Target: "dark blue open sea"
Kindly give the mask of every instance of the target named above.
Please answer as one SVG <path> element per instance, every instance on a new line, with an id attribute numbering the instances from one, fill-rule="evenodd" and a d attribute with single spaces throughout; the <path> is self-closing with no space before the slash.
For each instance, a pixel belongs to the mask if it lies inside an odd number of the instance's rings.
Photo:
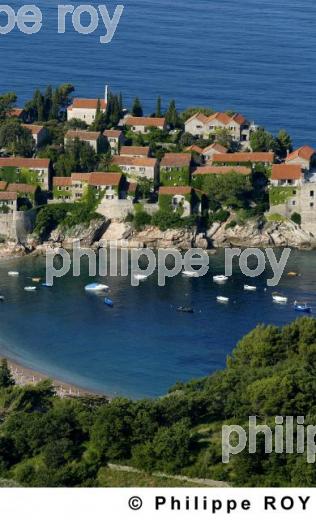
<path id="1" fill-rule="evenodd" d="M 156 274 L 138 287 L 131 287 L 129 278 L 89 278 L 87 266 L 83 263 L 80 278 L 74 278 L 71 274 L 57 280 L 51 289 L 40 287 L 36 293 L 25 292 L 23 287 L 32 284 L 31 276 L 45 276 L 45 258 L 26 258 L 0 262 L 0 293 L 7 299 L 0 307 L 0 351 L 23 364 L 74 384 L 113 395 L 119 394 L 135 397 L 161 395 L 177 381 L 204 376 L 224 366 L 227 356 L 241 337 L 259 323 L 273 323 L 279 325 L 289 322 L 297 317 L 292 305 L 295 299 L 302 299 L 312 304 L 316 312 L 316 273 L 315 252 L 292 252 L 286 271 L 299 271 L 302 275 L 297 278 L 283 277 L 278 288 L 289 297 L 289 305 L 272 304 L 272 288 L 266 289 L 267 274 L 254 281 L 243 276 L 237 266 L 231 280 L 224 287 L 213 284 L 212 275 L 223 273 L 224 253 L 220 251 L 210 258 L 210 270 L 206 277 L 199 279 L 187 279 L 180 275 L 167 281 L 166 287 L 158 287 Z M 110 285 L 110 296 L 114 302 L 113 310 L 105 306 L 102 297 L 85 293 L 84 286 L 95 279 Z M 193 306 L 195 314 L 179 314 L 175 309 L 181 305 Z M 244 283 L 257 284 L 257 293 L 246 293 L 243 289 Z M 218 295 L 230 297 L 230 304 L 220 304 L 215 300 Z M 19 270 L 20 276 L 14 279 L 7 274 L 9 270 Z"/>
<path id="2" fill-rule="evenodd" d="M 148 113 L 153 112 L 157 96 L 161 95 L 165 104 L 174 97 L 180 109 L 194 105 L 210 106 L 217 110 L 235 109 L 274 132 L 283 127 L 289 131 L 297 146 L 306 143 L 316 146 L 316 5 L 314 0 L 173 0 L 124 0 L 125 10 L 112 44 L 100 45 L 99 38 L 105 31 L 88 36 L 77 35 L 68 22 L 66 35 L 57 34 L 57 1 L 37 0 L 36 4 L 43 10 L 43 30 L 38 35 L 26 36 L 15 30 L 6 36 L 0 36 L 0 91 L 17 91 L 20 105 L 31 96 L 35 88 L 66 82 L 75 84 L 77 96 L 102 96 L 107 83 L 114 92 L 122 91 L 126 105 L 138 94 Z M 239 339 L 259 322 L 282 324 L 290 321 L 295 317 L 291 306 L 274 306 L 271 301 L 271 290 L 264 292 L 265 280 L 261 279 L 257 294 L 247 294 L 241 289 L 245 281 L 238 272 L 223 289 L 218 289 L 209 278 L 188 281 L 180 276 L 168 282 L 166 288 L 157 288 L 154 278 L 138 288 L 131 288 L 126 278 L 108 281 L 115 304 L 114 310 L 106 308 L 100 298 L 86 295 L 83 288 L 88 279 L 85 274 L 79 279 L 68 278 L 58 281 L 53 290 L 42 289 L 34 294 L 24 292 L 23 287 L 30 282 L 30 276 L 45 273 L 42 259 L 26 259 L 0 263 L 0 288 L 7 300 L 0 308 L 0 339 L 2 351 L 21 362 L 73 383 L 112 394 L 122 394 L 135 397 L 160 395 L 177 381 L 203 376 L 223 366 L 227 355 Z M 293 253 L 291 269 L 302 271 L 302 278 L 282 280 L 281 287 L 292 300 L 299 296 L 316 305 L 316 276 L 315 253 Z M 174 306 L 192 304 L 197 312 L 193 315 L 178 315 Z M 215 299 L 219 291 L 232 297 L 229 306 L 218 305 Z M 210 259 L 216 272 L 223 271 L 223 259 L 221 253 Z M 8 278 L 7 271 L 16 267 L 22 273 L 18 279 Z M 112 0 L 105 2 L 112 14 L 116 3 Z M 14 0 L 9 4 L 16 9 L 24 3 Z"/>
<path id="3" fill-rule="evenodd" d="M 70 2 L 74 5 L 89 3 L 93 5 L 106 4 L 112 14 L 117 3 L 125 4 L 125 9 L 112 43 L 105 45 L 98 43 L 102 30 L 93 35 L 78 35 L 67 22 L 65 34 L 57 34 L 57 0 L 35 0 L 43 13 L 43 30 L 36 35 L 26 36 L 16 30 L 5 36 L 0 36 L 0 91 L 12 90 L 17 92 L 21 102 L 25 101 L 36 87 L 43 87 L 50 83 L 72 82 L 79 96 L 103 96 L 105 82 L 115 91 L 122 91 L 126 104 L 139 94 L 147 112 L 154 111 L 157 96 L 161 95 L 166 103 L 171 98 L 176 98 L 179 108 L 197 105 L 210 106 L 217 110 L 235 109 L 275 132 L 282 126 L 289 131 L 297 145 L 306 143 L 316 146 L 315 124 L 316 118 L 316 30 L 316 4 L 314 0 L 137 0 Z M 26 2 L 14 0 L 9 4 L 16 8 Z"/>

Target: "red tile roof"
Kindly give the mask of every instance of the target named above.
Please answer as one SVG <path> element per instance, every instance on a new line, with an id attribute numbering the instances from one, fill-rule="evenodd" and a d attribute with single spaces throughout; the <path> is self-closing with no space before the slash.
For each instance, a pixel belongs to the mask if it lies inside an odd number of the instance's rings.
<path id="1" fill-rule="evenodd" d="M 212 175 L 210 174 L 217 175 L 228 174 L 233 172 L 244 175 L 250 175 L 252 171 L 250 168 L 238 166 L 205 166 L 201 167 L 198 167 L 193 173 L 193 175 Z"/>
<path id="2" fill-rule="evenodd" d="M 24 109 L 20 108 L 13 108 L 10 113 L 9 116 L 12 117 L 20 117 L 24 111 Z"/>
<path id="3" fill-rule="evenodd" d="M 0 191 L 0 200 L 17 200 L 17 193 L 15 192 L 2 191 L 1 193 Z"/>
<path id="4" fill-rule="evenodd" d="M 90 175 L 89 184 L 92 186 L 98 186 L 102 185 L 107 186 L 118 186 L 120 183 L 122 176 L 120 173 L 110 173 L 92 172 Z"/>
<path id="5" fill-rule="evenodd" d="M 22 126 L 27 129 L 33 134 L 37 135 L 42 131 L 44 127 L 40 125 L 28 124 L 23 124 Z"/>
<path id="6" fill-rule="evenodd" d="M 56 187 L 62 187 L 71 186 L 71 178 L 69 177 L 54 177 L 53 180 L 53 186 Z"/>
<path id="7" fill-rule="evenodd" d="M 102 133 L 107 137 L 119 138 L 122 134 L 122 131 L 118 130 L 106 130 Z"/>
<path id="8" fill-rule="evenodd" d="M 134 126 L 155 127 L 164 127 L 166 122 L 165 118 L 161 118 L 141 117 L 136 117 L 128 116 L 124 121 L 124 123 L 128 126 Z"/>
<path id="9" fill-rule="evenodd" d="M 68 130 L 65 136 L 68 139 L 75 139 L 91 141 L 96 140 L 99 138 L 100 134 L 99 132 L 95 132 L 80 130 Z"/>
<path id="10" fill-rule="evenodd" d="M 210 151 L 214 151 L 218 153 L 227 153 L 228 151 L 228 149 L 218 143 L 212 143 L 212 144 L 208 146 L 202 151 L 203 155 L 208 153 Z"/>
<path id="11" fill-rule="evenodd" d="M 90 174 L 88 173 L 72 173 L 71 175 L 71 179 L 72 181 L 89 182 Z"/>
<path id="12" fill-rule="evenodd" d="M 187 153 L 166 153 L 164 157 L 162 158 L 161 163 L 161 167 L 171 167 L 169 168 L 176 167 L 189 167 L 191 162 L 191 156 Z"/>
<path id="13" fill-rule="evenodd" d="M 141 157 L 128 157 L 114 156 L 112 160 L 112 164 L 115 164 L 119 166 L 127 166 L 132 165 L 130 166 L 150 167 L 155 167 L 157 163 L 157 159 L 153 158 Z"/>
<path id="14" fill-rule="evenodd" d="M 300 165 L 278 164 L 279 165 L 274 164 L 276 165 L 273 165 L 272 170 L 271 180 L 298 180 L 302 178 L 303 177 L 302 170 Z"/>
<path id="15" fill-rule="evenodd" d="M 37 188 L 37 186 L 29 185 L 31 184 L 15 183 L 9 183 L 7 187 L 7 191 L 11 192 L 24 193 L 29 193 L 33 194 L 36 192 Z"/>
<path id="16" fill-rule="evenodd" d="M 188 119 L 185 123 L 188 123 L 196 118 L 204 124 L 210 123 L 214 121 L 218 121 L 225 126 L 232 122 L 235 122 L 240 125 L 245 124 L 246 120 L 244 116 L 238 113 L 231 116 L 224 112 L 217 112 L 208 116 L 207 116 L 202 113 L 197 113 Z"/>
<path id="17" fill-rule="evenodd" d="M 202 154 L 203 153 L 203 149 L 200 147 L 196 145 L 192 145 L 190 146 L 185 149 L 185 152 L 195 152 L 199 154 Z"/>
<path id="18" fill-rule="evenodd" d="M 74 98 L 74 99 L 71 106 L 69 107 L 70 109 L 74 108 L 91 109 L 97 109 L 98 103 L 98 99 L 97 99 L 76 98 Z M 105 110 L 106 106 L 106 104 L 105 100 L 101 99 L 100 98 L 101 109 Z"/>
<path id="19" fill-rule="evenodd" d="M 270 152 L 241 152 L 237 153 L 216 154 L 213 158 L 214 162 L 231 163 L 241 163 L 245 162 L 258 163 L 273 163 L 274 157 L 274 153 Z"/>
<path id="20" fill-rule="evenodd" d="M 49 169 L 50 160 L 48 159 L 33 158 L 11 157 L 6 158 L 0 158 L 0 167 L 12 167 L 33 169 Z"/>
<path id="21" fill-rule="evenodd" d="M 141 155 L 141 156 L 148 157 L 150 152 L 150 147 L 132 146 L 123 146 L 120 151 L 120 155 L 122 156 L 126 156 Z"/>
<path id="22" fill-rule="evenodd" d="M 286 159 L 286 162 L 294 160 L 294 159 L 301 158 L 305 160 L 310 161 L 312 157 L 316 152 L 312 147 L 305 145 L 307 146 L 303 146 L 289 154 Z"/>
<path id="23" fill-rule="evenodd" d="M 188 186 L 176 186 L 178 187 L 170 186 L 161 186 L 159 189 L 159 194 L 162 195 L 186 195 L 191 194 L 192 191 L 192 187 Z"/>

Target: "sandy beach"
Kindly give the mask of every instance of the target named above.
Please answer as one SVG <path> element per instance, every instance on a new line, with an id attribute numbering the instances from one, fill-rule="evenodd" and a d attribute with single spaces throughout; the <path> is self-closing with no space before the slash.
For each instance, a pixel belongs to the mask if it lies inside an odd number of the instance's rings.
<path id="1" fill-rule="evenodd" d="M 12 360 L 6 356 L 2 356 L 0 355 L 0 359 L 4 358 L 7 359 L 10 368 L 13 376 L 17 385 L 21 385 L 22 386 L 32 384 L 36 384 L 41 381 L 49 379 L 52 380 L 55 389 L 58 396 L 62 397 L 77 397 L 90 395 L 106 397 L 102 394 L 91 391 L 62 381 L 51 377 L 40 372 L 26 367 Z"/>

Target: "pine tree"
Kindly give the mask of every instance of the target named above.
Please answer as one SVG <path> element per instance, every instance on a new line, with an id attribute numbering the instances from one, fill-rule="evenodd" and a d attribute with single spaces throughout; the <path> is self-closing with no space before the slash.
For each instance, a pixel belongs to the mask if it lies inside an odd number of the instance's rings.
<path id="1" fill-rule="evenodd" d="M 140 101 L 138 97 L 136 97 L 133 103 L 132 110 L 132 115 L 135 117 L 142 117 L 143 115 L 143 109 Z"/>
<path id="2" fill-rule="evenodd" d="M 15 385 L 15 382 L 10 370 L 6 359 L 2 359 L 0 367 L 0 387 L 2 388 L 6 388 L 11 387 Z"/>

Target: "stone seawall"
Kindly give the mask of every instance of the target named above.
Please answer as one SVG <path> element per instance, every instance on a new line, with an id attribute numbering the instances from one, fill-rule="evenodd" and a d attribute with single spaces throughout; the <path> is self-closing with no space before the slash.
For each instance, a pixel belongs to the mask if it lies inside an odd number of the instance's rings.
<path id="1" fill-rule="evenodd" d="M 24 244 L 26 242 L 28 233 L 29 234 L 33 232 L 36 214 L 35 211 L 29 211 L 25 212 L 21 211 L 15 211 L 9 214 L 0 214 L 0 236 L 8 240 L 12 240 L 16 242 Z"/>

